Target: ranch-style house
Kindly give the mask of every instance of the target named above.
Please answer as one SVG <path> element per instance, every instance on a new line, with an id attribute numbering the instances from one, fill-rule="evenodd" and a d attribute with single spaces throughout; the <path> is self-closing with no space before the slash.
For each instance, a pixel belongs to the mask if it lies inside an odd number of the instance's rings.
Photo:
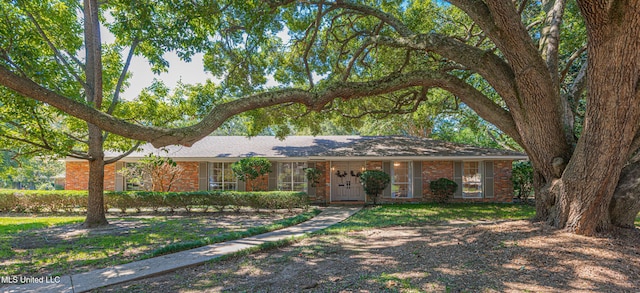
<path id="1" fill-rule="evenodd" d="M 184 170 L 181 177 L 173 186 L 172 191 L 227 190 L 245 191 L 256 186 L 269 190 L 286 190 L 307 192 L 314 203 L 366 202 L 366 198 L 358 176 L 364 170 L 382 170 L 391 176 L 391 184 L 382 194 L 381 202 L 427 202 L 433 199 L 428 183 L 439 178 L 447 178 L 456 182 L 459 186 L 454 195 L 453 202 L 510 202 L 514 194 L 511 180 L 512 162 L 516 160 L 527 160 L 526 155 L 518 152 L 477 147 L 416 137 L 388 136 L 373 137 L 353 136 L 290 136 L 283 140 L 270 136 L 247 137 L 241 136 L 209 136 L 189 147 L 181 146 L 170 146 L 159 150 L 148 144 L 120 161 L 105 167 L 105 190 L 119 191 L 140 189 L 141 187 L 122 176 L 118 170 L 150 154 L 170 157 Z M 231 170 L 231 164 L 244 157 L 264 157 L 272 162 L 271 172 L 251 184 L 236 180 Z M 88 162 L 79 160 L 66 159 L 66 190 L 87 190 L 88 174 Z M 312 184 L 307 180 L 304 172 L 305 168 L 316 168 L 321 174 L 318 184 Z M 106 158 L 115 157 L 117 153 L 105 153 Z"/>

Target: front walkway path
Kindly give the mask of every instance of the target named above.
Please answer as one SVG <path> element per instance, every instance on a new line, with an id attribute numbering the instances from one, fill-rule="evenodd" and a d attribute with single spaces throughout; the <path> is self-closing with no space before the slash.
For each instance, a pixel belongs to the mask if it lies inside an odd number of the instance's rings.
<path id="1" fill-rule="evenodd" d="M 72 275 L 62 276 L 55 278 L 44 279 L 44 283 L 35 283 L 5 287 L 0 287 L 0 291 L 7 293 L 20 292 L 68 292 L 73 293 L 84 292 L 98 288 L 170 272 L 181 268 L 198 265 L 216 258 L 265 243 L 293 237 L 297 237 L 326 228 L 342 221 L 359 211 L 361 207 L 326 207 L 319 215 L 298 225 L 251 237 L 210 245 L 198 248 L 116 266 Z"/>

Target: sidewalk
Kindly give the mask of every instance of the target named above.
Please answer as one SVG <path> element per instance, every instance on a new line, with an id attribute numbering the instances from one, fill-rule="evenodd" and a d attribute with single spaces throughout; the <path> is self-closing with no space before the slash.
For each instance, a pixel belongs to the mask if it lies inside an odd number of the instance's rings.
<path id="1" fill-rule="evenodd" d="M 360 207 L 343 207 L 327 207 L 318 215 L 310 220 L 295 226 L 251 237 L 215 244 L 167 255 L 102 269 L 72 275 L 62 276 L 57 279 L 53 278 L 45 279 L 43 283 L 35 283 L 3 287 L 0 290 L 5 293 L 24 292 L 67 292 L 72 293 L 85 292 L 98 288 L 170 272 L 181 268 L 198 265 L 216 258 L 265 243 L 293 237 L 299 237 L 305 234 L 323 229 L 342 221 L 359 211 Z"/>

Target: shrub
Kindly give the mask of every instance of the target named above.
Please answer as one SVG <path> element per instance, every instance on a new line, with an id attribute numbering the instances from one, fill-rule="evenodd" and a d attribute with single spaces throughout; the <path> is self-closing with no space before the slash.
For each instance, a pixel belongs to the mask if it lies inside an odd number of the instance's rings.
<path id="1" fill-rule="evenodd" d="M 385 188 L 387 187 L 390 182 L 390 175 L 382 171 L 376 170 L 368 170 L 363 172 L 360 176 L 360 180 L 366 194 L 373 200 L 373 204 L 376 205 L 378 195 L 382 193 Z"/>
<path id="2" fill-rule="evenodd" d="M 234 174 L 238 179 L 245 182 L 249 182 L 252 190 L 255 190 L 255 186 L 253 186 L 253 181 L 259 177 L 269 173 L 272 165 L 270 161 L 266 158 L 252 157 L 248 157 L 250 158 L 245 158 L 232 164 L 231 167 Z"/>
<path id="3" fill-rule="evenodd" d="M 140 191 L 121 191 L 119 192 L 105 192 L 105 207 L 110 208 L 116 208 L 123 212 L 129 209 L 134 209 L 139 212 L 143 208 L 152 208 L 155 212 L 161 207 L 168 207 L 172 210 L 182 208 L 191 211 L 197 207 L 207 209 L 212 206 L 221 211 L 230 206 L 235 210 L 239 211 L 243 207 L 250 207 L 255 210 L 266 209 L 283 209 L 304 208 L 308 207 L 309 201 L 307 193 L 278 191 L 266 192 L 205 191 L 189 192 L 162 192 Z M 51 211 L 56 212 L 60 210 L 71 211 L 78 209 L 86 209 L 87 197 L 87 191 L 48 191 L 26 190 L 0 190 L 0 211 L 33 212 Z"/>
<path id="4" fill-rule="evenodd" d="M 434 200 L 437 202 L 444 203 L 448 201 L 448 199 L 452 197 L 458 187 L 457 183 L 449 179 L 445 178 L 440 178 L 430 182 L 430 188 L 434 196 Z"/>
<path id="5" fill-rule="evenodd" d="M 521 200 L 526 202 L 528 198 L 533 192 L 533 169 L 530 161 L 521 161 L 513 163 L 512 175 L 511 179 L 513 183 L 514 189 L 515 197 Z"/>
<path id="6" fill-rule="evenodd" d="M 313 168 L 304 168 L 305 176 L 312 187 L 316 187 L 320 182 L 319 180 L 322 174 L 322 173 L 319 169 Z"/>

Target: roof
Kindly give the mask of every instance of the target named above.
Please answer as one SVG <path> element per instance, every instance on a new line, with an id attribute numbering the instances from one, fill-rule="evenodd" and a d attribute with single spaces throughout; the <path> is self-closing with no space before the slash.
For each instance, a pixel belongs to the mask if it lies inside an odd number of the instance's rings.
<path id="1" fill-rule="evenodd" d="M 190 147 L 180 146 L 170 146 L 160 149 L 155 148 L 149 144 L 143 145 L 140 150 L 129 155 L 125 160 L 134 160 L 145 156 L 151 153 L 162 156 L 168 156 L 180 161 L 193 160 L 197 161 L 214 159 L 223 160 L 236 160 L 240 158 L 256 156 L 275 159 L 284 158 L 333 159 L 339 158 L 346 159 L 368 159 L 380 157 L 386 157 L 416 159 L 422 157 L 428 157 L 432 159 L 495 159 L 499 158 L 516 160 L 527 159 L 525 154 L 513 151 L 478 147 L 417 137 L 389 136 L 288 136 L 283 141 L 271 136 L 246 137 L 242 136 L 207 136 Z M 106 152 L 105 158 L 115 157 L 118 153 Z"/>

